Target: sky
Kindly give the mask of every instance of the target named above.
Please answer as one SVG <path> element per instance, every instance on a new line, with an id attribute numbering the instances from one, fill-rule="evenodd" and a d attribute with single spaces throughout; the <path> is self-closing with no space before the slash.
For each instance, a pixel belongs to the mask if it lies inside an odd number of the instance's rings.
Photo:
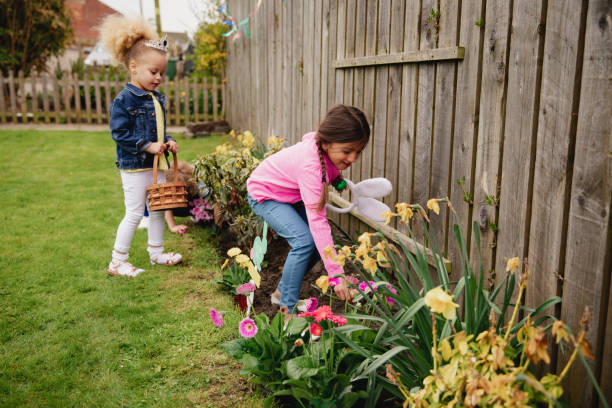
<path id="1" fill-rule="evenodd" d="M 212 8 L 211 2 L 207 0 L 159 0 L 162 29 L 162 31 L 179 32 L 187 32 L 192 37 L 197 28 L 199 21 L 203 20 L 208 10 Z M 140 15 L 140 4 L 142 4 L 142 9 L 145 19 L 155 22 L 154 0 L 99 0 L 103 3 L 128 16 L 136 16 Z"/>

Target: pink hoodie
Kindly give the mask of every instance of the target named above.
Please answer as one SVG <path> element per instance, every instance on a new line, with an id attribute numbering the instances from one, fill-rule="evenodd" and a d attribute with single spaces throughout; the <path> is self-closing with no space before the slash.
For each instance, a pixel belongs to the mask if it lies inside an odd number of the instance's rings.
<path id="1" fill-rule="evenodd" d="M 330 276 L 344 273 L 342 267 L 330 259 L 325 259 L 323 251 L 327 246 L 333 246 L 330 226 L 327 221 L 325 208 L 317 212 L 322 188 L 322 171 L 314 132 L 304 135 L 301 142 L 277 152 L 263 161 L 252 173 L 247 182 L 248 194 L 259 203 L 269 199 L 280 202 L 293 204 L 300 201 L 304 202 L 310 230 L 319 253 Z M 324 153 L 327 185 L 341 173 Z"/>

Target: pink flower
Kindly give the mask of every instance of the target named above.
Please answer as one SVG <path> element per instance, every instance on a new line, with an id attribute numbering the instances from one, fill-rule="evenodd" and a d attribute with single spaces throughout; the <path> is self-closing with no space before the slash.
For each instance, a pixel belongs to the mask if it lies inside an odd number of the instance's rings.
<path id="1" fill-rule="evenodd" d="M 391 297 L 385 297 L 386 301 L 389 305 L 393 305 L 395 303 L 395 299 Z M 397 290 L 393 288 L 390 284 L 387 284 L 386 286 L 389 291 L 393 294 L 397 294 Z"/>
<path id="2" fill-rule="evenodd" d="M 255 284 L 251 282 L 247 282 L 237 287 L 236 292 L 240 295 L 246 295 L 256 290 L 256 288 Z"/>
<path id="3" fill-rule="evenodd" d="M 359 280 L 356 278 L 355 277 L 346 275 L 345 277 L 346 281 L 353 285 L 357 285 L 359 284 Z"/>
<path id="4" fill-rule="evenodd" d="M 359 283 L 358 287 L 362 292 L 366 292 L 369 288 L 368 283 L 375 291 L 377 288 L 377 286 L 374 281 L 370 281 L 366 283 L 365 281 L 360 283 Z"/>
<path id="5" fill-rule="evenodd" d="M 340 285 L 341 282 L 339 278 L 329 278 L 328 283 L 329 281 L 329 286 L 332 287 Z"/>
<path id="6" fill-rule="evenodd" d="M 258 329 L 255 323 L 252 319 L 248 318 L 244 318 L 239 324 L 239 331 L 242 336 L 246 338 L 250 338 L 254 337 L 257 333 Z"/>
<path id="7" fill-rule="evenodd" d="M 395 299 L 391 297 L 385 297 L 386 301 L 389 305 L 393 305 L 395 303 Z"/>
<path id="8" fill-rule="evenodd" d="M 310 331 L 313 336 L 321 336 L 323 330 L 322 327 L 315 323 L 313 323 L 310 328 Z"/>
<path id="9" fill-rule="evenodd" d="M 306 300 L 306 311 L 308 312 L 312 312 L 316 309 L 318 304 L 318 300 L 316 298 L 312 297 L 310 297 L 310 298 Z"/>
<path id="10" fill-rule="evenodd" d="M 313 317 L 315 321 L 315 322 L 319 322 L 323 320 L 326 320 L 332 313 L 330 307 L 326 305 L 324 305 L 315 310 L 311 312 L 305 312 L 298 315 L 298 317 Z"/>
<path id="11" fill-rule="evenodd" d="M 221 313 L 215 309 L 214 308 L 210 308 L 210 316 L 214 324 L 218 327 L 223 327 L 223 317 Z"/>
<path id="12" fill-rule="evenodd" d="M 347 323 L 347 319 L 345 317 L 336 315 L 332 315 L 328 317 L 328 321 L 329 320 L 337 324 L 339 325 L 337 326 L 342 326 L 346 324 Z"/>

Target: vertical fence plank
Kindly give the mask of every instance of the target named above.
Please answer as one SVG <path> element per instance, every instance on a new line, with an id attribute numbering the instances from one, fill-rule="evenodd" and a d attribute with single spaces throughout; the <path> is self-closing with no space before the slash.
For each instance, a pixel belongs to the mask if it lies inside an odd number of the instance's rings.
<path id="1" fill-rule="evenodd" d="M 607 318 L 604 323 L 605 333 L 603 330 L 600 335 L 604 340 L 603 350 L 599 356 L 601 356 L 602 366 L 601 375 L 599 383 L 608 402 L 612 400 L 612 317 L 612 279 L 609 279 L 607 313 L 606 311 Z M 612 250 L 610 242 L 612 240 L 610 228 L 608 234 L 608 255 Z M 603 404 L 601 400 L 598 406 L 603 408 Z M 610 278 L 610 269 L 608 266 L 608 278 Z M 608 261 L 608 265 L 610 265 L 610 261 Z"/>
<path id="2" fill-rule="evenodd" d="M 531 282 L 526 294 L 526 305 L 532 307 L 553 296 L 561 294 L 561 284 L 559 278 L 563 276 L 564 262 L 564 243 L 567 231 L 567 206 L 565 198 L 569 192 L 572 170 L 567 159 L 573 155 L 573 147 L 575 135 L 575 118 L 573 114 L 578 107 L 574 105 L 580 79 L 577 75 L 577 56 L 582 54 L 584 35 L 582 20 L 582 7 L 576 7 L 572 0 L 548 2 L 542 77 L 541 99 L 538 123 L 537 152 L 534 179 L 533 198 L 528 257 L 531 270 L 536 271 L 539 277 Z M 553 354 L 551 363 L 554 370 L 555 357 Z M 571 394 L 576 391 L 565 390 Z"/>
<path id="3" fill-rule="evenodd" d="M 108 73 L 106 73 L 104 78 L 105 92 L 104 118 L 105 117 L 106 118 L 106 122 L 110 123 L 110 115 L 109 111 L 110 109 L 110 105 L 112 101 L 111 96 L 111 85 Z"/>
<path id="4" fill-rule="evenodd" d="M 397 186 L 400 181 L 398 178 L 400 133 L 400 115 L 402 100 L 402 65 L 393 65 L 388 68 L 389 73 L 388 82 L 388 96 L 386 126 L 386 157 L 384 171 L 385 178 L 389 179 L 394 187 L 393 191 L 389 196 L 385 197 L 384 202 L 392 208 L 397 201 Z M 405 21 L 405 1 L 393 0 L 391 4 L 390 13 L 391 17 L 390 26 L 390 47 L 389 49 L 391 53 L 398 53 L 402 52 L 403 44 L 403 33 Z M 397 222 L 393 219 L 392 226 L 396 226 Z"/>
<path id="5" fill-rule="evenodd" d="M 389 66 L 377 66 L 376 70 L 375 105 L 372 138 L 371 142 L 372 146 L 372 177 L 383 177 L 386 157 L 385 151 L 386 147 L 387 109 L 389 89 L 388 88 L 389 70 Z M 388 54 L 390 50 L 390 37 L 389 27 L 391 19 L 390 0 L 379 0 L 377 31 L 377 47 L 376 54 L 381 55 Z"/>
<path id="6" fill-rule="evenodd" d="M 64 74 L 62 78 L 62 84 L 61 88 L 64 104 L 64 117 L 67 124 L 72 122 L 71 115 L 71 94 L 72 92 L 71 85 L 68 74 Z"/>
<path id="7" fill-rule="evenodd" d="M 344 39 L 344 31 L 340 30 L 338 22 L 343 14 L 339 11 L 342 0 L 330 0 L 328 19 L 325 24 L 328 24 L 328 61 L 327 94 L 326 112 L 333 105 L 336 103 L 337 97 L 336 93 L 337 85 L 336 81 L 339 75 L 333 66 L 333 61 L 338 58 L 338 49 L 344 46 L 339 44 L 340 38 Z M 340 214 L 329 212 L 327 217 L 340 226 L 341 219 Z"/>
<path id="8" fill-rule="evenodd" d="M 176 75 L 172 83 L 173 91 L 172 100 L 174 103 L 174 108 L 172 116 L 173 119 L 172 122 L 173 125 L 180 125 L 180 81 L 178 75 Z"/>
<path id="9" fill-rule="evenodd" d="M 212 80 L 211 89 L 213 93 L 212 96 L 213 116 L 213 120 L 217 120 L 218 118 L 218 94 L 219 92 L 218 81 L 216 77 L 213 77 Z"/>
<path id="10" fill-rule="evenodd" d="M 95 103 L 96 115 L 96 120 L 98 124 L 102 124 L 102 104 L 101 97 L 100 82 L 99 75 L 95 73 L 94 80 Z"/>
<path id="11" fill-rule="evenodd" d="M 209 114 L 209 106 L 208 91 L 209 93 L 208 86 L 208 82 L 206 77 L 204 77 L 203 80 L 202 84 L 203 106 L 203 121 L 207 121 L 210 119 Z"/>
<path id="12" fill-rule="evenodd" d="M 61 109 L 60 86 L 59 78 L 58 80 L 57 76 L 54 75 L 52 76 L 53 80 L 53 102 L 55 114 L 55 124 L 60 123 L 61 113 Z"/>
<path id="13" fill-rule="evenodd" d="M 305 133 L 302 122 L 302 102 L 304 95 L 304 43 L 307 39 L 303 38 L 304 28 L 304 1 L 297 4 L 295 3 L 291 6 L 294 10 L 294 16 L 293 23 L 295 27 L 294 57 L 296 62 L 294 69 L 295 73 L 294 115 L 294 143 L 301 140 L 301 136 Z"/>
<path id="14" fill-rule="evenodd" d="M 450 174 L 454 131 L 453 120 L 455 109 L 455 95 L 457 62 L 443 62 L 437 64 L 436 71 L 435 93 L 434 97 L 435 103 L 433 126 L 432 149 L 432 162 L 430 196 L 437 198 L 445 197 L 450 195 Z M 457 33 L 459 13 L 459 3 L 453 0 L 440 0 L 439 13 L 438 47 L 449 47 L 458 45 Z M 441 205 L 439 216 L 432 216 L 431 225 L 441 250 L 446 253 L 446 245 L 448 214 L 446 205 Z"/>
<path id="15" fill-rule="evenodd" d="M 31 92 L 32 110 L 33 120 L 34 124 L 39 122 L 39 115 L 38 98 L 37 87 L 40 82 L 40 77 L 38 73 L 29 77 L 29 81 Z"/>
<path id="16" fill-rule="evenodd" d="M 531 195 L 533 183 L 533 169 L 535 158 L 535 146 L 538 126 L 539 92 L 541 84 L 542 56 L 544 41 L 545 10 L 542 2 L 534 2 L 530 0 L 514 0 L 511 47 L 509 53 L 508 78 L 508 88 L 502 170 L 498 224 L 500 232 L 498 236 L 496 260 L 496 283 L 500 283 L 504 277 L 505 260 L 516 256 L 523 258 L 527 256 L 531 203 Z"/>
<path id="17" fill-rule="evenodd" d="M 200 118 L 199 111 L 199 83 L 198 78 L 194 76 L 192 81 L 193 109 L 193 119 L 194 123 L 198 123 Z"/>
<path id="18" fill-rule="evenodd" d="M 82 119 L 81 104 L 80 89 L 80 82 L 81 82 L 78 76 L 78 74 L 74 74 L 73 76 L 74 82 L 74 93 L 75 101 L 76 117 L 76 121 L 77 123 L 81 123 Z"/>
<path id="19" fill-rule="evenodd" d="M 577 332 L 584 308 L 589 307 L 593 314 L 587 338 L 592 345 L 596 358 L 590 365 L 595 375 L 602 372 L 605 324 L 608 300 L 612 257 L 610 222 L 610 215 L 612 192 L 612 159 L 609 155 L 612 150 L 612 107 L 609 100 L 612 90 L 611 82 L 612 40 L 609 26 L 602 30 L 601 21 L 610 21 L 612 9 L 608 1 L 598 0 L 589 3 L 586 27 L 580 96 L 577 124 L 574 166 L 571 187 L 567 238 L 563 290 L 563 301 L 561 311 L 561 320 Z M 564 382 L 567 398 L 576 406 L 593 406 L 594 389 L 582 364 L 576 361 Z M 565 366 L 569 358 L 569 351 L 559 356 L 558 370 Z M 602 377 L 600 384 L 606 384 Z M 612 379 L 608 377 L 608 385 Z"/>
<path id="20" fill-rule="evenodd" d="M 1 72 L 0 73 L 0 123 L 5 123 L 6 121 L 7 103 L 6 105 L 4 90 L 5 89 L 4 78 Z"/>
<path id="21" fill-rule="evenodd" d="M 85 75 L 84 80 L 84 95 L 85 99 L 86 119 L 87 123 L 92 123 L 91 101 L 91 93 L 90 88 L 89 75 Z"/>
<path id="22" fill-rule="evenodd" d="M 17 115 L 16 98 L 15 83 L 13 71 L 9 71 L 8 83 L 9 89 L 9 95 L 11 108 L 12 122 L 12 123 L 16 123 L 17 121 Z"/>
<path id="23" fill-rule="evenodd" d="M 188 77 L 184 77 L 183 80 L 184 81 L 183 85 L 183 89 L 182 93 L 185 95 L 183 95 L 184 107 L 184 115 L 183 124 L 186 125 L 190 123 L 191 117 L 190 95 L 189 88 L 189 84 Z"/>
<path id="24" fill-rule="evenodd" d="M 27 104 L 27 97 L 25 88 L 25 84 L 24 75 L 23 71 L 19 71 L 18 75 L 19 89 L 19 96 L 21 116 L 21 122 L 26 124 L 28 120 L 27 115 L 28 111 Z"/>
<path id="25" fill-rule="evenodd" d="M 44 117 L 44 122 L 49 124 L 50 120 L 50 106 L 49 102 L 48 81 L 48 76 L 45 72 L 41 77 L 42 92 Z"/>
<path id="26" fill-rule="evenodd" d="M 464 201 L 464 189 L 469 193 L 473 192 L 472 171 L 474 150 L 477 139 L 478 119 L 480 91 L 480 73 L 483 27 L 476 26 L 475 21 L 484 22 L 484 2 L 469 1 L 461 3 L 461 18 L 459 40 L 459 44 L 465 47 L 465 54 L 462 63 L 458 65 L 456 97 L 456 108 L 451 179 L 451 201 L 457 214 L 457 219 L 453 219 L 453 224 L 457 221 L 465 236 L 467 246 L 469 245 L 471 234 L 470 204 Z M 456 245 L 454 234 L 448 234 L 449 258 L 454 266 L 453 273 L 457 274 L 461 273 L 459 252 Z M 464 180 L 463 188 L 457 184 L 457 180 Z"/>
<path id="27" fill-rule="evenodd" d="M 424 207 L 430 196 L 429 188 L 431 177 L 431 151 L 433 130 L 434 98 L 434 93 L 436 74 L 436 65 L 431 62 L 417 65 L 418 84 L 417 93 L 418 91 L 414 160 L 414 181 L 412 195 L 412 200 Z M 438 8 L 435 0 L 423 0 L 421 5 L 419 50 L 424 50 L 436 48 L 437 40 L 437 31 L 433 23 L 435 19 L 432 15 Z M 420 222 L 415 222 L 413 229 L 414 236 L 421 242 L 425 242 L 424 232 Z M 431 215 L 436 218 L 439 216 Z"/>
<path id="28" fill-rule="evenodd" d="M 499 196 L 499 191 L 502 153 L 499 149 L 503 146 L 504 136 L 504 124 L 506 112 L 507 72 L 510 18 L 512 2 L 505 0 L 487 1 L 485 21 L 485 43 L 483 44 L 482 85 L 479 114 L 478 144 L 476 148 L 476 164 L 474 182 L 474 204 L 472 210 L 472 219 L 478 224 L 481 240 L 481 264 L 486 277 L 494 274 L 497 219 L 496 202 Z M 479 250 L 473 236 L 471 246 L 471 259 L 476 270 Z"/>
<path id="29" fill-rule="evenodd" d="M 302 37 L 304 37 L 303 50 L 303 87 L 304 91 L 302 101 L 302 127 L 305 131 L 309 131 L 313 129 L 312 114 L 313 110 L 314 86 L 314 53 L 316 33 L 315 34 L 314 1 L 304 2 L 304 7 L 303 16 L 304 20 Z M 320 48 L 317 44 L 316 48 Z M 320 58 L 317 62 L 320 63 Z"/>

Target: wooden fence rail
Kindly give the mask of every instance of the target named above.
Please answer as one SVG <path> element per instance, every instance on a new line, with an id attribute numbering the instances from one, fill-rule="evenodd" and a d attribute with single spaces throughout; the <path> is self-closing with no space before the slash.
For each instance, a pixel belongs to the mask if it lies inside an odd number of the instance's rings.
<path id="1" fill-rule="evenodd" d="M 97 76 L 93 79 L 86 77 L 82 79 L 65 74 L 59 80 L 55 75 L 43 74 L 34 74 L 26 79 L 21 71 L 16 78 L 11 71 L 7 77 L 0 76 L 0 123 L 108 123 L 109 119 L 108 111 L 114 97 L 123 89 L 125 82 L 116 77 Z M 185 125 L 191 122 L 215 120 L 224 118 L 225 87 L 217 78 L 200 80 L 194 79 L 185 79 L 165 80 L 157 90 L 166 96 L 167 125 Z"/>
<path id="2" fill-rule="evenodd" d="M 480 250 L 485 277 L 493 281 L 503 280 L 506 258 L 517 256 L 528 260 L 532 275 L 525 299 L 530 308 L 557 294 L 563 302 L 547 311 L 577 330 L 582 312 L 587 306 L 594 313 L 588 336 L 597 359 L 589 364 L 608 399 L 612 403 L 612 161 L 612 8 L 609 0 L 313 0 L 296 1 L 265 0 L 257 10 L 258 0 L 228 0 L 228 7 L 238 22 L 249 16 L 250 37 L 227 40 L 228 120 L 237 131 L 249 129 L 262 138 L 277 134 L 293 144 L 314 128 L 332 104 L 343 103 L 362 107 L 371 124 L 371 138 L 358 161 L 343 173 L 354 181 L 383 176 L 391 180 L 395 191 L 384 201 L 391 205 L 404 201 L 424 205 L 430 197 L 450 197 L 475 264 Z M 601 404 L 583 366 L 575 363 L 564 382 L 565 394 L 574 406 L 595 408 Z M 455 219 L 443 207 L 440 215 L 431 218 L 438 238 L 456 273 L 462 273 L 452 228 Z M 333 216 L 343 228 L 353 234 L 370 228 L 354 216 Z M 559 372 L 568 360 L 568 352 L 551 347 L 552 370 Z M 481 245 L 478 249 L 471 227 L 475 221 L 480 231 Z"/>

